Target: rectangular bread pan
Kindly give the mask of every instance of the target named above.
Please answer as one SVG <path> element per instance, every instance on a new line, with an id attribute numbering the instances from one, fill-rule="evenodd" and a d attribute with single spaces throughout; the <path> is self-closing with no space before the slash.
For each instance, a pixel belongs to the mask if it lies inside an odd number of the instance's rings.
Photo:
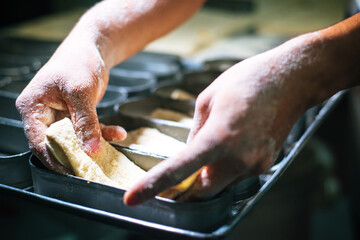
<path id="1" fill-rule="evenodd" d="M 168 81 L 176 81 L 180 79 L 181 75 L 181 68 L 180 61 L 177 61 L 178 57 L 170 55 L 153 53 L 147 52 L 142 52 L 123 62 L 119 64 L 114 67 L 116 69 L 123 69 L 133 71 L 138 71 L 147 72 L 153 74 L 159 82 Z"/>
<path id="2" fill-rule="evenodd" d="M 144 119 L 140 119 L 119 115 L 101 117 L 99 121 L 107 125 L 118 125 L 124 127 L 128 131 L 141 127 L 149 127 L 158 129 L 161 132 L 174 138 L 185 143 L 190 129 L 175 127 L 170 125 L 166 125 L 162 123 L 155 122 L 151 120 Z M 135 149 L 131 149 L 123 147 L 121 150 L 127 157 L 135 162 L 139 166 L 145 170 L 148 170 L 155 165 L 164 159 L 166 159 L 166 157 L 154 154 L 143 152 Z M 259 177 L 257 176 L 252 178 L 243 180 L 232 189 L 234 193 L 233 202 L 238 202 L 248 198 L 255 194 L 260 187 L 259 182 Z"/>
<path id="3" fill-rule="evenodd" d="M 175 89 L 179 89 L 189 93 L 195 96 L 197 96 L 208 86 L 222 73 L 222 71 L 214 70 L 198 70 L 200 71 L 195 71 L 184 73 L 181 82 L 172 84 L 165 85 L 160 87 L 155 90 L 154 95 L 155 95 L 163 99 L 177 101 L 194 105 L 196 101 L 190 100 L 176 100 L 171 98 L 171 94 Z"/>
<path id="4" fill-rule="evenodd" d="M 16 120 L 21 121 L 21 117 L 19 113 L 16 108 L 15 104 L 18 94 L 9 92 L 1 91 L 0 89 L 0 117 L 2 117 Z"/>
<path id="5" fill-rule="evenodd" d="M 0 39 L 0 52 L 10 54 L 22 56 L 45 57 L 50 57 L 54 53 L 56 49 L 60 44 L 60 42 L 54 41 L 37 40 L 28 38 L 16 37 L 4 37 Z"/>
<path id="6" fill-rule="evenodd" d="M 217 197 L 211 200 L 193 203 L 180 203 L 167 199 L 158 197 L 139 206 L 133 207 L 126 206 L 123 201 L 124 190 L 89 181 L 73 176 L 69 176 L 63 175 L 47 170 L 36 157 L 32 156 L 30 160 L 31 169 L 34 185 L 34 192 L 43 195 L 65 201 L 120 215 L 164 225 L 192 230 L 206 231 L 210 231 L 220 226 L 224 221 L 230 217 L 231 211 L 231 192 L 225 191 Z"/>
<path id="7" fill-rule="evenodd" d="M 111 89 L 107 89 L 102 99 L 97 106 L 97 111 L 98 115 L 102 115 L 113 114 L 120 104 L 126 101 L 127 97 L 127 92 L 123 89 L 119 89 L 115 90 Z M 31 79 L 27 78 L 18 80 L 14 80 L 13 78 L 8 78 L 0 81 L 0 96 L 2 95 L 14 98 L 16 99 L 27 85 L 28 85 Z M 14 116 L 16 114 L 8 113 Z"/>
<path id="8" fill-rule="evenodd" d="M 121 89 L 114 90 L 110 89 L 106 89 L 105 93 L 103 97 L 96 107 L 98 116 L 113 114 L 114 114 L 119 105 L 126 101 L 127 97 L 127 93 L 125 90 Z"/>
<path id="9" fill-rule="evenodd" d="M 0 53 L 0 76 L 23 76 L 38 71 L 42 65 L 40 59 L 34 57 L 26 56 L 20 56 L 9 54 Z"/>
<path id="10" fill-rule="evenodd" d="M 185 103 L 170 99 L 162 99 L 155 96 L 146 98 L 141 98 L 129 101 L 121 105 L 118 109 L 118 113 L 123 115 L 135 117 L 140 118 L 149 119 L 148 115 L 149 116 L 155 109 L 160 108 L 176 111 L 187 115 L 192 117 L 194 112 L 195 106 L 191 103 Z M 165 123 L 170 123 L 176 125 L 186 127 L 183 124 L 176 122 L 166 120 L 156 119 L 159 121 Z"/>
<path id="11" fill-rule="evenodd" d="M 206 70 L 212 70 L 224 72 L 225 71 L 234 65 L 240 62 L 245 59 L 231 58 L 215 58 L 213 59 L 209 59 L 204 61 L 203 64 L 203 69 Z"/>
<path id="12" fill-rule="evenodd" d="M 22 123 L 19 121 L 4 118 L 0 117 L 0 183 L 5 184 L 16 187 L 23 188 L 28 187 L 32 185 L 30 170 L 28 163 L 28 159 L 30 155 L 27 140 L 24 134 Z"/>
<path id="13" fill-rule="evenodd" d="M 148 96 L 154 91 L 156 84 L 156 79 L 151 73 L 145 72 L 130 71 L 124 69 L 114 68 L 110 70 L 109 83 L 107 89 L 118 90 L 124 90 L 128 93 L 128 97 L 131 98 L 133 97 Z"/>

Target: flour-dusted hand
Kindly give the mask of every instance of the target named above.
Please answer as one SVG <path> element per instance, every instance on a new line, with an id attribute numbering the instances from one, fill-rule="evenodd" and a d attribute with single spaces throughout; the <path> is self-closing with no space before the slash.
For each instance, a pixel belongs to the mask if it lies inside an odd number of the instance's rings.
<path id="1" fill-rule="evenodd" d="M 159 194 L 169 188 L 179 183 L 198 170 L 198 174 L 192 185 L 177 200 L 185 201 L 211 198 L 227 187 L 245 178 L 264 172 L 272 165 L 278 154 L 286 137 L 299 116 L 308 108 L 323 101 L 339 90 L 359 84 L 360 74 L 360 68 L 353 65 L 359 63 L 360 57 L 360 44 L 358 40 L 360 36 L 360 14 L 354 17 L 330 28 L 295 38 L 276 48 L 236 64 L 220 76 L 206 89 L 202 92 L 196 101 L 196 106 L 194 118 L 195 123 L 188 140 L 188 147 L 175 157 L 167 159 L 150 170 L 145 178 L 141 180 L 125 194 L 124 202 L 129 205 L 137 205 Z"/>
<path id="2" fill-rule="evenodd" d="M 126 136 L 125 130 L 120 127 L 111 126 L 107 127 L 99 125 L 96 109 L 96 105 L 101 99 L 107 86 L 109 69 L 118 63 L 123 61 L 142 49 L 146 44 L 168 32 L 183 22 L 196 12 L 202 5 L 205 0 L 186 0 L 182 1 L 164 0 L 160 1 L 156 0 L 109 0 L 100 2 L 84 14 L 69 35 L 56 51 L 49 61 L 38 73 L 17 99 L 16 106 L 22 116 L 26 135 L 31 149 L 42 161 L 48 168 L 61 172 L 69 172 L 53 158 L 45 145 L 45 130 L 54 122 L 65 117 L 70 117 L 78 139 L 86 153 L 90 155 L 96 155 L 101 149 L 100 134 L 107 140 L 123 140 Z"/>
<path id="3" fill-rule="evenodd" d="M 26 135 L 29 141 L 30 148 L 43 162 L 48 168 L 60 172 L 69 172 L 56 161 L 55 161 L 44 144 L 45 131 L 52 123 L 65 117 L 70 117 L 78 138 L 81 143 L 84 150 L 90 155 L 97 154 L 101 149 L 101 132 L 96 111 L 96 105 L 101 99 L 105 91 L 108 80 L 108 71 L 99 53 L 94 45 L 85 41 L 87 40 L 77 36 L 72 36 L 63 43 L 49 61 L 36 75 L 27 87 L 26 87 L 17 100 L 16 105 L 22 116 Z M 104 137 L 122 139 L 126 138 L 126 133 L 121 127 L 103 127 Z"/>

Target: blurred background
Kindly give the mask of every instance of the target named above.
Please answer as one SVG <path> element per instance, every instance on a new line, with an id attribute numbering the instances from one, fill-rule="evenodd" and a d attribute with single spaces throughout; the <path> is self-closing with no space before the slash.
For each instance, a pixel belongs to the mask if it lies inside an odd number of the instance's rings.
<path id="1" fill-rule="evenodd" d="M 339 105 L 308 143 L 301 153 L 282 177 L 240 224 L 228 239 L 359 239 L 360 219 L 360 189 L 359 185 L 360 167 L 360 132 L 359 128 L 360 110 L 358 93 L 346 95 Z M 297 35 L 331 26 L 345 18 L 350 13 L 350 3 L 345 0 L 209 0 L 203 9 L 183 25 L 166 36 L 150 44 L 145 50 L 178 55 L 190 61 L 197 62 L 221 57 L 244 59 L 272 48 Z M 0 230 L 10 239 L 36 238 L 45 239 L 147 239 L 143 236 L 82 218 L 30 202 L 4 193 L 0 193 Z M 57 44 L 63 40 L 82 14 L 98 1 L 86 0 L 39 0 L 27 1 L 13 0 L 2 3 L 0 18 L 0 38 L 14 37 L 53 42 Z M 0 49 L 7 49 L 4 42 Z"/>

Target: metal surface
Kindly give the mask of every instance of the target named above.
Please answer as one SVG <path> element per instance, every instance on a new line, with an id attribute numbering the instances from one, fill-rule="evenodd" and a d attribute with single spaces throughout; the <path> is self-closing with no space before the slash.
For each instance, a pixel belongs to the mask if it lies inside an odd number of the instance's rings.
<path id="1" fill-rule="evenodd" d="M 268 190 L 272 187 L 298 154 L 311 136 L 316 130 L 329 113 L 340 100 L 343 93 L 342 91 L 332 97 L 320 110 L 313 121 L 293 147 L 291 151 L 286 155 L 274 171 L 270 171 L 269 174 L 260 176 L 262 185 L 256 195 L 246 201 L 242 201 L 240 205 L 233 205 L 232 216 L 221 224 L 219 227 L 210 232 L 184 229 L 170 226 L 166 224 L 160 224 L 118 214 L 60 200 L 53 197 L 49 197 L 23 190 L 0 184 L 0 191 L 33 201 L 37 203 L 55 208 L 68 213 L 112 225 L 117 227 L 142 233 L 143 235 L 153 236 L 165 239 L 220 239 L 225 238 L 256 204 Z"/>
<path id="2" fill-rule="evenodd" d="M 152 74 L 156 77 L 158 81 L 176 81 L 180 79 L 181 73 L 181 68 L 180 61 L 179 57 L 165 54 L 154 53 L 148 52 L 142 52 L 129 59 L 115 66 L 114 69 L 124 69 L 134 71 L 139 71 L 148 72 Z"/>
<path id="3" fill-rule="evenodd" d="M 126 101 L 127 97 L 127 92 L 124 90 L 119 89 L 115 91 L 116 90 L 107 89 L 103 97 L 99 103 L 96 107 L 98 115 L 100 116 L 109 114 L 113 114 L 120 104 Z"/>
<path id="4" fill-rule="evenodd" d="M 182 102 L 170 99 L 163 99 L 153 96 L 154 97 L 141 98 L 130 101 L 123 104 L 118 108 L 118 112 L 123 115 L 139 118 L 149 119 L 149 116 L 155 109 L 160 108 L 176 111 L 191 116 L 189 117 L 193 116 L 194 110 L 194 105 L 190 102 L 191 103 L 186 102 Z M 176 122 L 166 120 L 156 119 L 161 122 L 170 124 L 171 123 L 180 126 L 185 126 Z"/>
<path id="5" fill-rule="evenodd" d="M 7 54 L 0 54 L 0 76 L 22 76 L 30 73 L 35 72 L 40 69 L 41 65 L 42 65 L 40 60 L 34 57 L 24 56 L 19 56 Z"/>
<path id="6" fill-rule="evenodd" d="M 117 125 L 122 126 L 125 130 L 130 131 L 141 127 L 145 127 L 154 128 L 165 134 L 183 142 L 186 142 L 190 129 L 182 127 L 175 123 L 170 121 L 163 121 L 155 119 L 147 119 L 139 118 L 118 114 L 116 115 L 104 116 L 99 119 L 100 122 L 106 125 Z"/>
<path id="7" fill-rule="evenodd" d="M 42 40 L 16 37 L 5 37 L 0 39 L 0 52 L 10 54 L 22 56 L 31 56 L 40 57 L 51 56 L 58 46 L 59 46 L 60 42 Z"/>
<path id="8" fill-rule="evenodd" d="M 150 95 L 154 90 L 156 85 L 156 81 L 155 77 L 151 74 L 146 72 L 140 72 L 124 70 L 124 69 L 115 68 L 110 70 L 109 84 L 107 89 L 116 90 L 125 90 L 128 94 L 129 98 L 135 97 L 146 96 Z"/>
<path id="9" fill-rule="evenodd" d="M 206 70 L 219 71 L 223 72 L 225 71 L 232 66 L 242 61 L 244 59 L 228 58 L 219 58 L 215 59 L 207 60 L 203 63 L 203 69 Z"/>
<path id="10" fill-rule="evenodd" d="M 185 229 L 203 231 L 211 231 L 217 227 L 230 216 L 231 192 L 225 192 L 218 197 L 212 200 L 194 203 L 179 203 L 172 200 L 158 197 L 136 207 L 128 207 L 123 202 L 124 190 L 89 181 L 72 176 L 62 175 L 45 169 L 36 157 L 31 157 L 30 162 L 34 185 L 34 192 L 40 194 L 50 197 L 69 202 L 133 218 Z"/>
<path id="11" fill-rule="evenodd" d="M 211 70 L 202 70 L 198 71 L 189 72 L 184 74 L 181 83 L 175 83 L 160 87 L 156 89 L 154 94 L 159 97 L 167 100 L 171 99 L 171 94 L 175 89 L 180 89 L 196 96 L 201 92 L 215 80 L 223 71 Z M 195 105 L 195 101 L 191 100 L 176 100 L 172 99 L 174 101 Z"/>
<path id="12" fill-rule="evenodd" d="M 7 113 L 3 114 L 11 117 L 10 118 L 20 119 L 19 115 L 14 112 L 16 111 L 15 104 L 11 101 L 15 101 L 18 96 L 29 83 L 31 79 L 14 80 L 13 78 L 8 78 L 0 81 L 0 101 L 5 103 L 6 102 L 12 105 L 7 107 L 9 108 Z M 97 111 L 98 115 L 113 114 L 117 108 L 120 104 L 126 101 L 127 97 L 127 92 L 123 89 L 111 90 L 113 89 L 107 89 L 103 97 L 100 102 L 97 106 Z M 6 107 L 5 105 L 1 107 Z"/>
<path id="13" fill-rule="evenodd" d="M 0 89 L 0 117 L 2 117 L 17 120 L 21 121 L 21 117 L 15 106 L 15 102 L 18 95 L 19 94 L 9 92 L 1 91 Z"/>
<path id="14" fill-rule="evenodd" d="M 16 187 L 22 188 L 27 187 L 32 185 L 31 175 L 28 163 L 28 159 L 30 155 L 26 138 L 23 131 L 22 124 L 20 121 L 13 120 L 0 117 L 0 183 L 5 184 Z"/>

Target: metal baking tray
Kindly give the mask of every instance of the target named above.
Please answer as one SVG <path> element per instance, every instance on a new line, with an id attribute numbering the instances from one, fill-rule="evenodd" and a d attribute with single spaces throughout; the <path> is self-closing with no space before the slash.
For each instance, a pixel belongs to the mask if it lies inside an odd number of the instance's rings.
<path id="1" fill-rule="evenodd" d="M 180 59 L 178 56 L 157 53 L 147 52 L 142 52 L 129 59 L 115 66 L 114 68 L 124 69 L 132 71 L 141 71 L 150 73 L 154 75 L 159 82 L 167 81 L 176 81 L 180 79 L 181 75 L 181 68 L 182 70 Z"/>
<path id="2" fill-rule="evenodd" d="M 128 94 L 129 98 L 135 97 L 146 96 L 150 95 L 154 91 L 156 84 L 156 80 L 154 76 L 150 73 L 144 72 L 129 71 L 123 69 L 115 68 L 110 70 L 110 74 L 109 81 L 107 89 L 116 90 L 125 90 Z"/>
<path id="3" fill-rule="evenodd" d="M 28 159 L 30 155 L 27 140 L 24 134 L 22 123 L 19 121 L 0 117 L 0 183 L 5 184 L 16 187 L 23 188 L 28 187 L 32 185 L 31 175 L 28 163 Z"/>
<path id="4" fill-rule="evenodd" d="M 123 127 L 126 131 L 130 131 L 141 127 L 145 127 L 154 128 L 161 132 L 178 140 L 184 142 L 186 142 L 190 129 L 182 127 L 175 123 L 170 121 L 162 122 L 164 121 L 157 121 L 157 119 L 152 119 L 138 118 L 124 115 L 117 113 L 119 114 L 100 117 L 99 120 L 102 123 L 106 125 L 118 125 Z"/>
<path id="5" fill-rule="evenodd" d="M 117 227 L 126 229 L 130 231 L 140 232 L 147 236 L 153 236 L 164 239 L 222 239 L 229 235 L 233 230 L 256 204 L 276 182 L 295 158 L 312 135 L 331 111 L 341 99 L 344 92 L 340 92 L 329 99 L 326 104 L 322 105 L 312 123 L 307 127 L 305 131 L 293 146 L 291 150 L 288 154 L 284 155 L 283 159 L 276 169 L 272 169 L 269 173 L 260 176 L 260 182 L 261 186 L 259 190 L 254 196 L 238 205 L 236 204 L 232 206 L 232 214 L 230 218 L 222 222 L 221 226 L 215 229 L 210 232 L 194 230 L 189 230 L 182 228 L 174 227 L 163 224 L 159 224 L 122 215 L 116 214 L 106 211 L 64 201 L 51 197 L 46 196 L 0 184 L 0 191 L 9 194 L 60 210 L 76 216 L 79 216 L 97 221 Z"/>
<path id="6" fill-rule="evenodd" d="M 210 231 L 218 226 L 224 221 L 231 216 L 233 197 L 232 190 L 225 191 L 217 197 L 211 200 L 194 203 L 179 203 L 169 199 L 159 198 L 150 201 L 139 207 L 128 207 L 123 204 L 123 190 L 97 183 L 84 180 L 77 177 L 61 175 L 46 169 L 34 155 L 29 162 L 31 166 L 35 192 L 50 197 L 54 197 L 61 200 L 82 205 L 117 214 L 144 220 L 155 223 L 165 224 L 169 226 L 178 227 L 191 230 Z M 161 156 L 127 148 L 114 146 L 146 171 L 165 158 Z M 105 117 L 100 120 L 103 123 L 123 126 L 125 129 L 130 130 L 143 126 L 156 128 L 160 131 L 165 127 L 147 120 L 137 121 L 130 118 L 118 115 Z M 173 136 L 180 140 L 184 140 L 184 135 L 188 133 L 188 129 L 183 129 L 171 126 L 165 126 Z M 249 196 L 250 181 L 244 181 L 236 189 L 239 193 L 237 197 L 241 194 Z"/>
<path id="7" fill-rule="evenodd" d="M 240 62 L 245 59 L 229 58 L 214 58 L 216 59 L 212 59 L 204 61 L 203 65 L 203 69 L 206 70 L 215 71 L 219 71 L 223 72 L 225 71 L 234 65 Z"/>
<path id="8" fill-rule="evenodd" d="M 94 182 L 89 181 L 73 176 L 62 175 L 45 169 L 39 160 L 33 156 L 30 161 L 35 193 L 41 194 L 46 196 L 73 203 L 116 214 L 160 224 L 192 230 L 206 231 L 210 231 L 216 228 L 231 215 L 231 192 L 225 192 L 212 200 L 195 203 L 179 203 L 172 200 L 158 197 L 145 203 L 145 204 L 135 207 L 128 207 L 123 202 L 124 190 Z"/>
<path id="9" fill-rule="evenodd" d="M 3 91 L 0 90 L 0 117 L 2 117 L 17 120 L 21 121 L 21 117 L 15 106 L 16 99 L 18 95 L 19 94 Z"/>
<path id="10" fill-rule="evenodd" d="M 222 72 L 217 70 L 202 70 L 200 71 L 196 71 L 184 73 L 182 81 L 180 83 L 170 84 L 160 87 L 155 90 L 154 95 L 164 99 L 171 99 L 171 94 L 175 89 L 180 89 L 192 94 L 195 96 L 199 95 L 202 91 L 214 81 Z M 189 100 L 178 100 L 172 99 L 174 101 L 195 105 L 195 101 Z"/>
<path id="11" fill-rule="evenodd" d="M 127 99 L 127 92 L 123 89 L 119 89 L 115 90 L 111 89 L 106 89 L 105 93 L 103 97 L 96 107 L 99 116 L 116 113 L 115 112 L 119 105 L 126 101 Z"/>
<path id="12" fill-rule="evenodd" d="M 125 191 L 96 183 L 90 183 L 82 179 L 57 174 L 44 169 L 41 165 L 38 160 L 33 157 L 31 160 L 35 192 L 41 194 L 70 202 L 75 203 L 118 214 L 167 225 L 177 227 L 207 231 L 212 229 L 217 226 L 230 215 L 232 196 L 230 192 L 225 192 L 215 199 L 203 202 L 195 203 L 178 203 L 172 200 L 158 198 L 138 207 L 132 208 L 125 206 L 122 202 L 122 197 Z M 120 125 L 129 131 L 141 127 L 153 127 L 166 134 L 167 133 L 173 137 L 181 141 L 185 141 L 188 134 L 188 129 L 170 125 L 165 125 L 148 120 L 142 119 L 137 120 L 132 118 L 119 115 L 107 116 L 100 119 L 102 123 L 110 125 Z M 127 157 L 146 170 L 150 169 L 154 165 L 165 158 L 154 154 L 145 153 L 141 151 L 118 147 Z M 213 211 L 207 211 L 210 207 Z"/>
<path id="13" fill-rule="evenodd" d="M 19 56 L 0 53 L 0 76 L 21 76 L 38 71 L 41 67 L 42 66 L 41 62 L 38 58 L 27 56 Z"/>
<path id="14" fill-rule="evenodd" d="M 15 107 L 9 111 L 6 115 L 16 116 L 16 113 L 13 112 L 16 111 L 15 104 L 13 104 L 11 99 L 15 98 L 16 99 L 23 90 L 29 83 L 30 79 L 14 80 L 12 78 L 8 78 L 0 81 L 0 100 L 5 102 L 6 101 L 11 102 L 11 105 Z M 117 89 L 115 90 L 111 89 L 107 89 L 102 99 L 97 106 L 97 111 L 98 115 L 113 114 L 120 104 L 127 100 L 127 92 L 123 89 Z M 6 97 L 11 98 L 6 100 Z M 4 96 L 2 100 L 1 96 Z"/>
<path id="15" fill-rule="evenodd" d="M 151 97 L 143 98 L 136 99 L 125 103 L 121 105 L 118 109 L 118 113 L 126 116 L 130 116 L 136 118 L 151 119 L 148 117 L 155 109 L 160 108 L 167 109 L 179 112 L 188 115 L 192 118 L 195 109 L 193 103 L 189 102 L 181 102 L 176 100 L 168 99 L 162 99 L 156 96 Z M 166 124 L 171 124 L 185 127 L 185 125 L 177 122 L 166 120 L 156 119 L 156 121 Z"/>
<path id="16" fill-rule="evenodd" d="M 60 44 L 60 42 L 34 39 L 17 37 L 4 37 L 0 39 L 0 52 L 8 54 L 23 56 L 48 57 L 52 55 Z"/>
<path id="17" fill-rule="evenodd" d="M 180 127 L 172 122 L 165 123 L 160 121 L 160 122 L 155 119 L 143 119 L 135 118 L 118 114 L 118 115 L 107 116 L 100 118 L 100 122 L 101 122 L 107 125 L 118 125 L 124 127 L 128 131 L 130 131 L 142 127 L 146 127 L 155 128 L 161 132 L 178 140 L 184 142 L 186 142 L 189 132 L 189 128 L 184 127 Z M 122 152 L 129 158 L 131 159 L 138 165 L 144 169 L 147 170 L 159 162 L 166 158 L 166 157 L 137 150 L 134 149 L 122 148 Z M 250 179 L 246 179 L 242 181 L 234 187 L 234 197 L 233 201 L 238 201 L 246 199 L 256 193 L 259 188 L 259 177 L 254 177 Z M 145 158 L 141 157 L 145 155 Z"/>

